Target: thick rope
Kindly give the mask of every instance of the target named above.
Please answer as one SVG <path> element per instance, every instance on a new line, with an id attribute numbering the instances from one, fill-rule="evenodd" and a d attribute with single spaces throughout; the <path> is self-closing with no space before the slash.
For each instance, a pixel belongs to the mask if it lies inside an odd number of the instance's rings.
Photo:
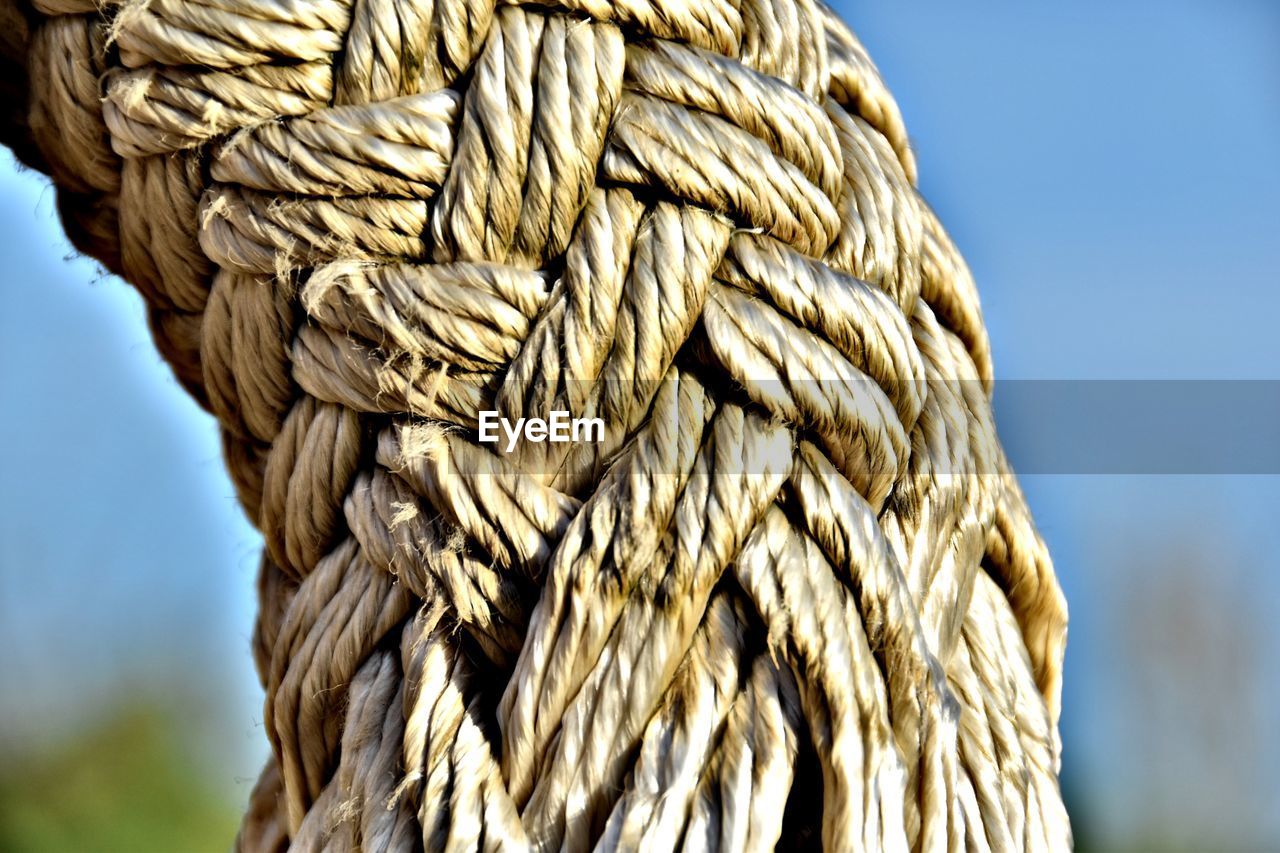
<path id="1" fill-rule="evenodd" d="M 571 849 L 1062 849 L 1071 839 L 1058 788 L 1058 698 L 1066 612 L 1050 563 L 993 432 L 989 351 L 973 283 L 950 239 L 914 188 L 915 166 L 900 114 L 860 43 L 819 0 L 107 0 L 1 0 L 5 143 L 56 181 L 61 217 L 74 244 L 145 294 L 156 342 L 184 386 L 219 419 L 238 497 L 265 537 L 255 648 L 273 754 L 253 793 L 238 842 L 243 850 Z M 499 445 L 479 441 L 482 414 L 600 419 L 598 441 Z"/>

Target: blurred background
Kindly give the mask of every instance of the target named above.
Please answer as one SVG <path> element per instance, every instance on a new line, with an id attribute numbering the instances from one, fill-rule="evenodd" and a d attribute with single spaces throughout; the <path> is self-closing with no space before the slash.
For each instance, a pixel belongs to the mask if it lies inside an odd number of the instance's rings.
<path id="1" fill-rule="evenodd" d="M 248 653 L 258 537 L 242 515 L 223 471 L 213 422 L 185 397 L 152 347 L 137 294 L 69 253 L 44 179 L 18 171 L 6 151 L 0 164 L 0 602 L 0 850 L 182 850 L 226 848 L 266 750 L 259 691 Z M 874 56 L 904 112 L 920 159 L 922 187 L 965 254 L 978 280 L 1001 380 L 1280 379 L 1280 6 L 1272 0 L 963 4 L 918 0 L 909 4 L 837 4 Z M 1075 473 L 1048 465 L 1022 478 L 1071 606 L 1063 718 L 1064 784 L 1080 850 L 1280 849 L 1280 744 L 1275 710 L 1280 682 L 1280 477 L 1265 474 Z M 1011 445 L 1035 436 L 1035 412 L 1004 404 L 996 397 L 1001 433 Z M 1275 394 L 1279 384 L 1254 383 L 1247 394 Z"/>

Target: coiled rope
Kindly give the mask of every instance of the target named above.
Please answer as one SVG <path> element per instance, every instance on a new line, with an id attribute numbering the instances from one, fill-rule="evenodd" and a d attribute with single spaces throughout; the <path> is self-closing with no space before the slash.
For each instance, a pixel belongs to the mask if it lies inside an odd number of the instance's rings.
<path id="1" fill-rule="evenodd" d="M 914 188 L 915 166 L 897 107 L 855 36 L 816 0 L 107 0 L 0 0 L 5 142 L 57 182 L 59 211 L 73 243 L 144 293 L 156 342 L 184 386 L 218 418 L 239 500 L 265 536 L 254 652 L 266 693 L 265 726 L 274 752 L 253 793 L 238 841 L 242 849 L 756 849 L 900 850 L 1066 848 L 1071 836 L 1057 786 L 1057 713 L 1066 606 L 995 437 L 990 410 L 991 364 L 974 285 L 951 241 Z M 516 419 L 560 411 L 604 421 L 599 442 L 521 444 L 510 453 L 476 440 L 481 411 Z"/>

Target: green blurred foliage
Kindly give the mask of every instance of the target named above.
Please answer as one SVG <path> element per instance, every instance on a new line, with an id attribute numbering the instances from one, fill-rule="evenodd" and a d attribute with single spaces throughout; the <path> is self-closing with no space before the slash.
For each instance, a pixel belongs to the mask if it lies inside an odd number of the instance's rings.
<path id="1" fill-rule="evenodd" d="M 46 853 L 112 851 L 135 853 L 186 851 L 222 851 L 230 849 L 239 822 L 236 808 L 206 786 L 208 771 L 183 750 L 176 734 L 181 724 L 153 710 L 143 708 L 121 712 L 96 729 L 60 745 L 53 754 L 37 754 L 14 761 L 6 760 L 0 768 L 0 851 L 7 853 Z"/>

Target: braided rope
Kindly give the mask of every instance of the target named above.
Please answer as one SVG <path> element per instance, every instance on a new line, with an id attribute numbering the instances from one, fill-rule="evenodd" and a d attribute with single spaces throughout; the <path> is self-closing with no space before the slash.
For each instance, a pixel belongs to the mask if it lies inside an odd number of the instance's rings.
<path id="1" fill-rule="evenodd" d="M 63 223 L 75 245 L 136 285 L 146 298 L 156 342 L 184 386 L 218 418 L 239 500 L 265 536 L 254 653 L 266 692 L 265 723 L 274 753 L 254 790 L 238 843 L 243 850 L 297 849 L 793 849 L 1058 849 L 1071 843 L 1057 784 L 1057 715 L 1066 605 L 993 432 L 989 352 L 973 283 L 955 248 L 914 187 L 915 167 L 900 114 L 859 42 L 819 0 L 107 0 L 1 0 L 5 143 L 55 180 Z M 599 442 L 521 444 L 508 454 L 476 440 L 482 410 L 514 419 L 562 411 L 604 422 Z"/>

